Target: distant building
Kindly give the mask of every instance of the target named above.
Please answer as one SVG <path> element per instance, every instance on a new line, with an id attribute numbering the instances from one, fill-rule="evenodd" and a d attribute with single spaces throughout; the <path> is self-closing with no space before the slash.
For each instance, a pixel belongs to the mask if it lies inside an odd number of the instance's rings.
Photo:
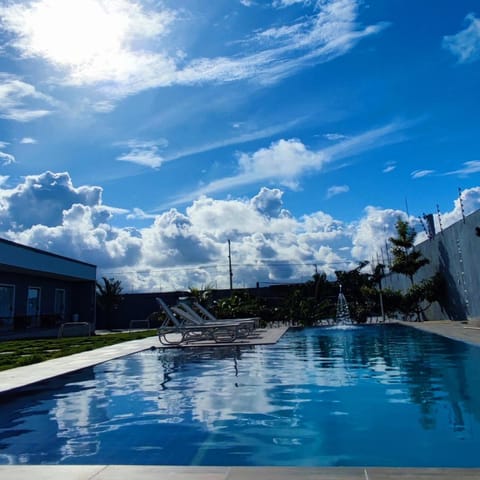
<path id="1" fill-rule="evenodd" d="M 95 294 L 96 266 L 0 238 L 0 331 L 21 329 L 33 327 L 53 327 L 64 322 L 81 321 L 95 323 Z"/>

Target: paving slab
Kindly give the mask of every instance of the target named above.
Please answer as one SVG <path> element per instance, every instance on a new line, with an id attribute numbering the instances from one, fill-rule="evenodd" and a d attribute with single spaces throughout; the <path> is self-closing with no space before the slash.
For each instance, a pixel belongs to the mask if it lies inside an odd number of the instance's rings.
<path id="1" fill-rule="evenodd" d="M 415 468 L 347 467 L 217 467 L 137 466 L 111 465 L 80 466 L 76 465 L 32 465 L 28 466 L 0 466 L 0 480 L 117 480 L 121 479 L 136 480 L 472 480 L 480 478 L 480 469 L 436 468 Z"/>
<path id="2" fill-rule="evenodd" d="M 421 330 L 440 335 L 459 341 L 465 342 L 470 344 L 480 346 L 480 328 L 476 327 L 464 322 L 444 320 L 440 320 L 436 321 L 414 322 L 396 321 L 396 323 Z"/>
<path id="3" fill-rule="evenodd" d="M 71 466 L 56 465 L 28 466 L 19 465 L 20 466 L 0 466 L 0 479 L 3 480 L 90 480 L 96 478 L 95 476 L 107 467 L 100 465 L 86 466 L 81 466 L 77 465 Z"/>

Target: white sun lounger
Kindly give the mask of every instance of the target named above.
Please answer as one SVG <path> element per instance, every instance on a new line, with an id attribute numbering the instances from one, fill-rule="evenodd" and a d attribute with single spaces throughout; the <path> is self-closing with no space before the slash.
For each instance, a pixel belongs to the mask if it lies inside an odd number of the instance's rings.
<path id="1" fill-rule="evenodd" d="M 224 321 L 248 322 L 253 322 L 255 327 L 258 327 L 261 319 L 260 317 L 253 317 L 234 319 L 226 319 L 222 320 L 218 319 L 208 310 L 199 303 L 194 300 L 193 304 L 193 309 L 197 311 L 199 315 L 213 322 Z"/>
<path id="2" fill-rule="evenodd" d="M 190 342 L 210 340 L 218 343 L 233 342 L 236 338 L 236 328 L 233 324 L 211 325 L 200 325 L 188 324 L 186 315 L 179 315 L 179 319 L 166 303 L 162 299 L 157 297 L 156 301 L 165 314 L 165 320 L 158 330 L 159 341 L 165 345 L 177 345 Z"/>
<path id="3" fill-rule="evenodd" d="M 217 319 L 212 315 L 213 319 L 209 318 L 207 319 L 199 315 L 194 309 L 184 302 L 181 302 L 171 309 L 188 322 L 200 326 L 210 326 L 231 325 L 236 327 L 236 336 L 239 338 L 247 338 L 255 329 L 255 319 Z"/>

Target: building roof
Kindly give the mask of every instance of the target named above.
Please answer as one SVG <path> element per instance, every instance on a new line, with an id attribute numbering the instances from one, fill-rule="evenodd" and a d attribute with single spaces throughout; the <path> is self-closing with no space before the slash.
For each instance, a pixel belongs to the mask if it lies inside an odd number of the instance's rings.
<path id="1" fill-rule="evenodd" d="M 6 239 L 0 238 L 0 271 L 33 274 L 45 276 L 54 276 L 54 277 L 80 281 L 95 281 L 96 277 L 96 265 L 88 263 L 50 252 L 21 244 Z"/>

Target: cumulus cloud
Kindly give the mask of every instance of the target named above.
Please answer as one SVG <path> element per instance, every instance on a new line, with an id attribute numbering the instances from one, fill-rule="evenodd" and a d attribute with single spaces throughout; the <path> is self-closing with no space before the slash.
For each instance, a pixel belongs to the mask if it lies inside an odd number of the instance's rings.
<path id="1" fill-rule="evenodd" d="M 23 81 L 15 75 L 4 73 L 0 73 L 0 118 L 22 122 L 28 122 L 45 116 L 50 114 L 53 110 L 40 107 L 48 104 L 48 107 L 55 103 L 52 98 L 36 90 L 35 87 Z"/>
<path id="2" fill-rule="evenodd" d="M 42 174 L 26 176 L 23 182 L 12 188 L 0 190 L 0 224 L 3 228 L 18 231 L 40 224 L 48 227 L 58 225 L 62 220 L 64 211 L 70 209 L 75 203 L 90 207 L 101 205 L 102 188 L 98 187 L 82 186 L 75 189 L 68 173 L 53 173 L 48 171 Z"/>
<path id="3" fill-rule="evenodd" d="M 441 219 L 442 227 L 445 228 L 462 219 L 462 204 L 463 206 L 463 214 L 468 215 L 479 209 L 480 209 L 480 187 L 474 187 L 472 188 L 466 189 L 461 192 L 461 202 L 460 198 L 454 199 L 452 210 L 441 213 Z M 440 220 L 437 213 L 434 217 L 436 230 L 440 231 Z"/>
<path id="4" fill-rule="evenodd" d="M 183 213 L 174 208 L 154 216 L 138 210 L 129 212 L 103 204 L 101 188 L 94 186 L 75 186 L 67 173 L 45 173 L 28 177 L 10 187 L 8 177 L 0 177 L 0 235 L 15 241 L 96 264 L 99 274 L 120 279 L 126 291 L 152 291 L 185 289 L 210 285 L 228 289 L 229 282 L 228 259 L 228 240 L 230 240 L 235 284 L 253 286 L 257 282 L 296 282 L 311 279 L 316 267 L 334 279 L 334 271 L 354 268 L 359 261 L 376 259 L 377 254 L 386 256 L 385 242 L 395 234 L 395 223 L 399 217 L 407 218 L 403 211 L 369 206 L 360 220 L 350 223 L 343 222 L 320 210 L 297 218 L 284 206 L 282 190 L 263 187 L 253 198 L 217 200 L 204 196 L 195 201 Z M 462 192 L 464 214 L 480 208 L 480 186 Z M 457 198 L 452 210 L 441 214 L 444 227 L 461 218 L 461 205 Z M 145 224 L 142 228 L 114 226 L 119 218 L 128 215 L 141 218 Z"/>
<path id="5" fill-rule="evenodd" d="M 442 46 L 446 49 L 450 51 L 453 55 L 457 57 L 459 63 L 469 63 L 480 59 L 480 20 L 472 13 L 471 13 L 465 17 L 466 28 L 453 35 L 444 36 Z"/>
<path id="6" fill-rule="evenodd" d="M 55 67 L 62 77 L 48 79 L 53 82 L 75 86 L 97 86 L 106 99 L 95 102 L 99 108 L 111 109 L 111 101 L 150 88 L 181 84 L 185 85 L 208 82 L 227 82 L 251 78 L 262 83 L 272 83 L 306 66 L 331 60 L 348 52 L 363 38 L 379 33 L 386 25 L 380 24 L 363 27 L 358 22 L 358 0 L 327 0 L 315 3 L 304 2 L 305 16 L 296 24 L 271 27 L 263 32 L 256 32 L 249 38 L 239 39 L 238 45 L 247 42 L 250 46 L 247 53 L 239 51 L 230 56 L 189 58 L 187 52 L 178 56 L 178 48 L 174 45 L 176 20 L 186 21 L 187 15 L 166 8 L 159 3 L 143 4 L 129 0 L 85 0 L 66 3 L 62 0 L 38 0 L 27 3 L 0 6 L 1 27 L 13 36 L 10 46 L 20 53 L 23 58 L 38 58 Z M 293 0 L 283 0 L 275 6 L 287 6 L 297 2 Z M 251 1 L 243 1 L 244 6 L 253 6 Z M 172 46 L 169 52 L 168 41 Z"/>
<path id="7" fill-rule="evenodd" d="M 376 262 L 378 256 L 381 262 L 387 263 L 388 259 L 386 258 L 388 247 L 388 239 L 396 235 L 395 225 L 399 218 L 406 220 L 407 218 L 403 211 L 392 209 L 384 209 L 377 207 L 369 206 L 364 209 L 364 215 L 353 228 L 351 256 L 360 261 L 367 260 Z"/>
<path id="8" fill-rule="evenodd" d="M 261 213 L 270 217 L 278 217 L 282 212 L 282 208 L 283 204 L 282 200 L 283 192 L 278 189 L 270 189 L 262 187 L 260 191 L 257 195 L 252 198 L 251 202 L 254 207 Z"/>

